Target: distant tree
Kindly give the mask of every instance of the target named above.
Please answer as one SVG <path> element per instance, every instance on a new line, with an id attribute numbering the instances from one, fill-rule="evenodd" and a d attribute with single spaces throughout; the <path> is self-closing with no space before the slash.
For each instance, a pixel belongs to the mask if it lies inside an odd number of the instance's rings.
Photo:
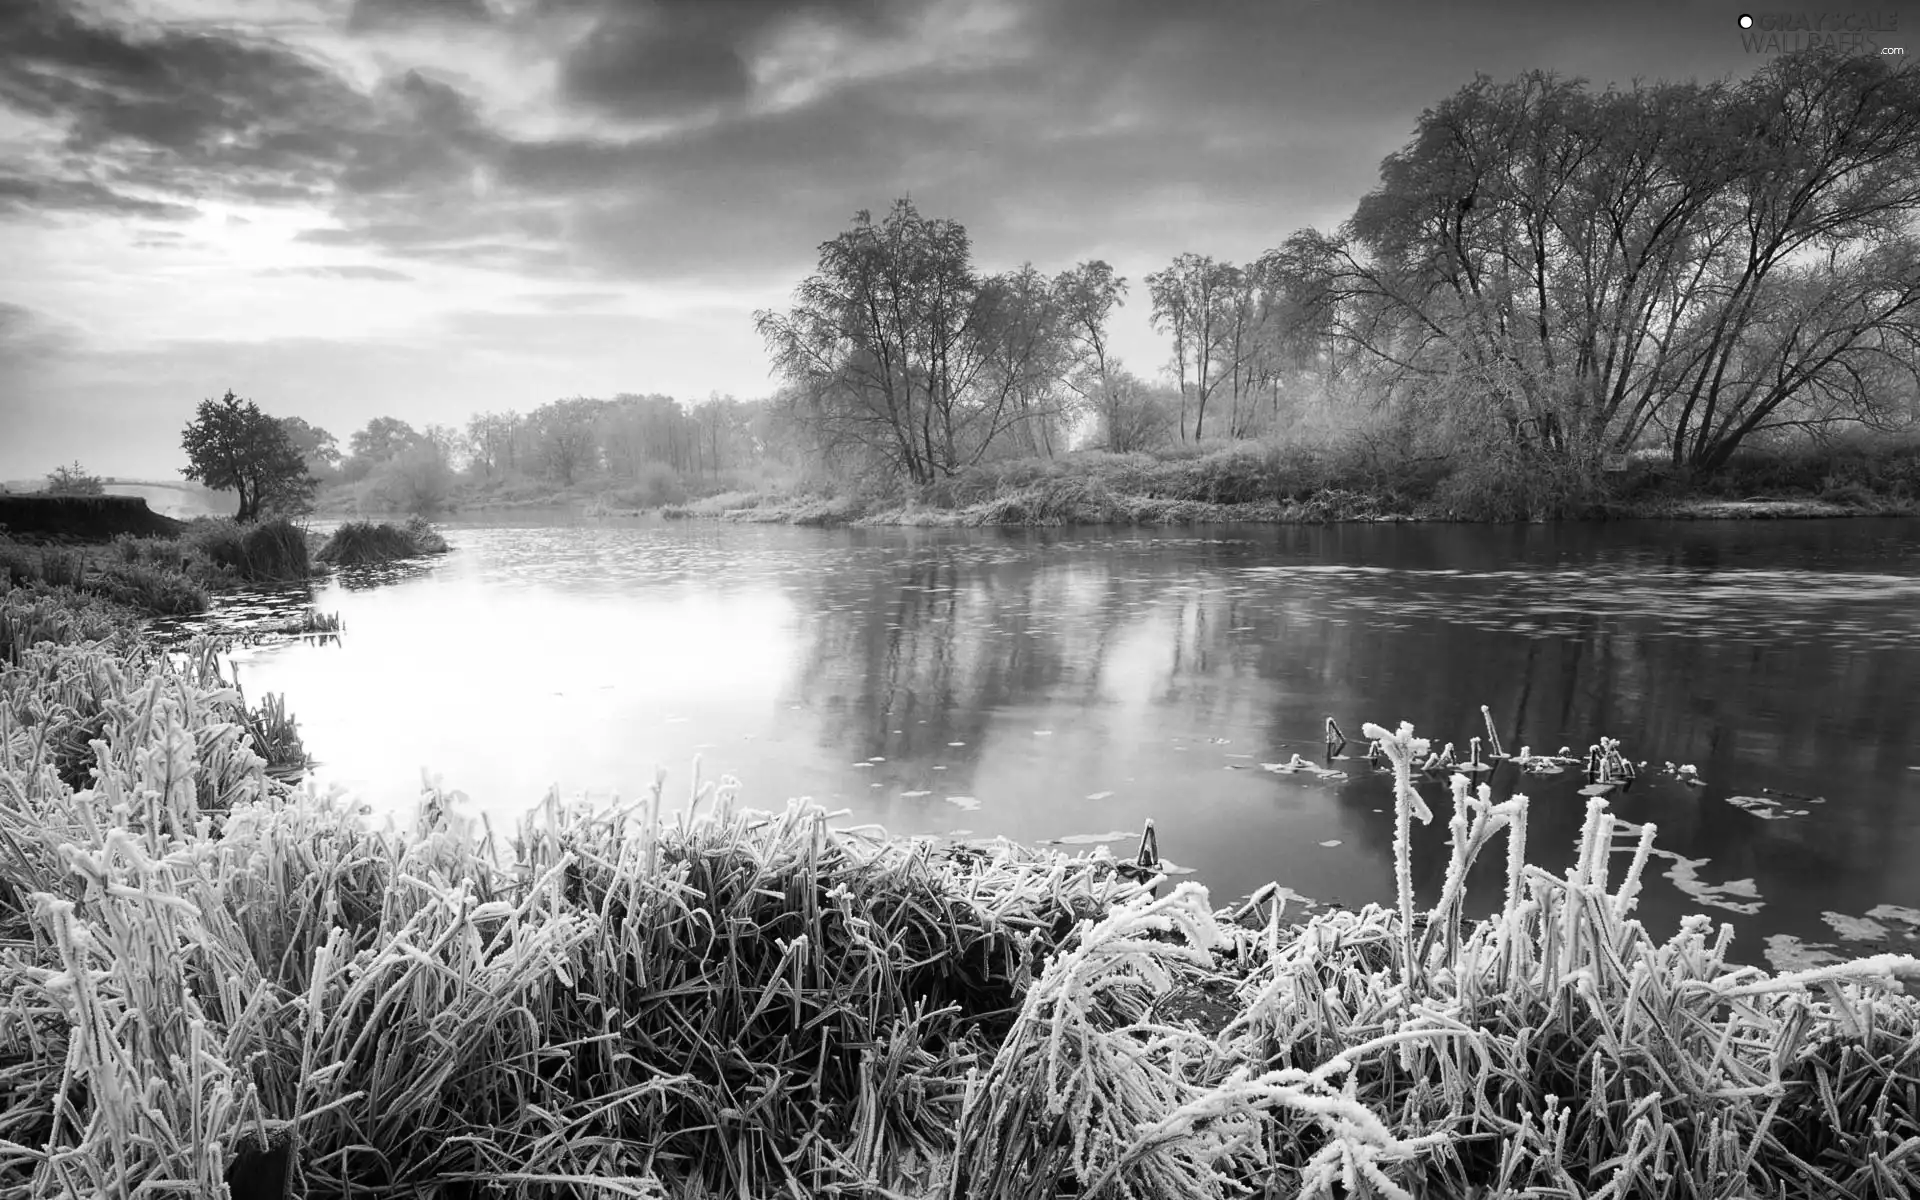
<path id="1" fill-rule="evenodd" d="M 470 470 L 488 479 L 503 471 L 516 469 L 515 434 L 524 422 L 519 413 L 510 411 L 504 414 L 487 413 L 471 416 L 466 427 L 464 445 Z"/>
<path id="2" fill-rule="evenodd" d="M 310 506 L 311 495 L 317 483 L 307 471 L 301 455 L 281 422 L 262 412 L 252 400 L 240 400 L 229 390 L 222 399 L 202 401 L 192 422 L 184 429 L 182 444 L 190 462 L 181 474 L 217 490 L 235 490 L 240 497 L 236 520 L 252 521 L 266 511 L 299 512 Z"/>
<path id="3" fill-rule="evenodd" d="M 374 418 L 366 427 L 351 436 L 349 445 L 352 456 L 376 463 L 390 459 L 404 450 L 420 444 L 425 438 L 407 422 L 391 417 Z"/>
<path id="4" fill-rule="evenodd" d="M 45 494 L 82 496 L 104 494 L 104 484 L 99 476 L 87 473 L 77 460 L 69 466 L 56 467 L 54 471 L 48 474 Z"/>
<path id="5" fill-rule="evenodd" d="M 282 417 L 280 422 L 290 441 L 301 456 L 309 474 L 322 481 L 337 475 L 343 456 L 334 435 L 297 417 Z"/>
<path id="6" fill-rule="evenodd" d="M 574 398 L 550 402 L 529 415 L 528 422 L 537 432 L 537 452 L 544 475 L 564 486 L 571 486 L 581 477 L 597 468 L 599 453 L 596 431 L 597 422 L 607 406 L 605 401 L 586 398 Z"/>
<path id="7" fill-rule="evenodd" d="M 376 465 L 367 477 L 361 499 L 363 511 L 367 508 L 428 516 L 454 507 L 454 473 L 445 456 L 431 442 L 423 441 Z"/>

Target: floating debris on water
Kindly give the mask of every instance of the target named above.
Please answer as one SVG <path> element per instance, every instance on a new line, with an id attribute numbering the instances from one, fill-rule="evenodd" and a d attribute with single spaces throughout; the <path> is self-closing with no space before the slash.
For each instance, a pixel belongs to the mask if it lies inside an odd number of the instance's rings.
<path id="1" fill-rule="evenodd" d="M 1867 917 L 1857 917 L 1825 910 L 1821 915 L 1822 920 L 1836 931 L 1842 940 L 1876 942 L 1890 940 L 1893 932 L 1877 921 Z"/>
<path id="2" fill-rule="evenodd" d="M 1776 934 L 1766 937 L 1765 957 L 1774 971 L 1782 973 L 1808 969 L 1847 961 L 1832 945 L 1818 943 L 1808 943 L 1791 934 Z"/>
<path id="3" fill-rule="evenodd" d="M 1780 801 L 1765 797 L 1745 796 L 1729 796 L 1724 798 L 1726 802 L 1761 819 L 1772 820 L 1780 820 L 1798 816 L 1811 815 L 1808 809 L 1790 809 L 1783 806 Z"/>
<path id="4" fill-rule="evenodd" d="M 1100 834 L 1074 834 L 1052 839 L 1043 839 L 1041 844 L 1056 845 L 1096 845 L 1137 839 L 1142 835 L 1137 831 L 1118 830 Z"/>
<path id="5" fill-rule="evenodd" d="M 1114 791 L 1101 791 L 1089 794 L 1084 798 L 1094 801 L 1103 800 L 1114 795 Z"/>
<path id="6" fill-rule="evenodd" d="M 1304 759 L 1296 752 L 1286 763 L 1259 763 L 1260 768 L 1271 772 L 1290 774 L 1305 772 L 1313 774 L 1323 779 L 1346 778 L 1346 773 L 1340 770 L 1324 767 Z"/>

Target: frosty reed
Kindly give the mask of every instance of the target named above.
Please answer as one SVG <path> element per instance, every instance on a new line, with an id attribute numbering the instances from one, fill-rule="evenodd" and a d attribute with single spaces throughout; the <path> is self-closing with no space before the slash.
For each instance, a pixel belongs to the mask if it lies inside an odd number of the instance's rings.
<path id="1" fill-rule="evenodd" d="M 1661 941 L 1631 916 L 1654 835 L 1590 803 L 1575 868 L 1558 876 L 1527 862 L 1528 805 L 1452 778 L 1446 879 L 1431 905 L 1412 894 L 1409 825 L 1434 817 L 1412 774 L 1431 749 L 1409 728 L 1366 727 L 1395 770 L 1397 901 L 1290 923 L 1278 899 L 1230 921 L 1196 884 L 1130 883 L 1106 856 L 1070 857 L 1003 844 L 956 846 L 837 827 L 810 804 L 766 814 L 737 808 L 735 782 L 695 783 L 669 812 L 660 778 L 635 802 L 585 809 L 550 797 L 513 830 L 496 830 L 430 779 L 409 829 L 378 824 L 342 797 L 277 785 L 238 713 L 246 709 L 207 642 L 176 656 L 88 639 L 113 630 L 0 594 L 10 651 L 0 696 L 0 1197 L 220 1193 L 230 1175 L 280 1147 L 306 1196 L 1230 1196 L 1908 1196 L 1920 1189 L 1920 1013 L 1902 989 L 1920 963 L 1891 955 L 1777 977 L 1725 962 L 1729 933 L 1695 917 Z M 1501 911 L 1481 919 L 1465 910 L 1466 878 L 1487 853 L 1507 882 Z M 85 779 L 56 761 L 83 712 Z"/>

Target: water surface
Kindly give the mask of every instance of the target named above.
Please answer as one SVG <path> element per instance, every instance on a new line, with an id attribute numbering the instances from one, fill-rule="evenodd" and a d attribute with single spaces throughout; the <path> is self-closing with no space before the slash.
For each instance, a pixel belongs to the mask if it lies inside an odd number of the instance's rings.
<path id="1" fill-rule="evenodd" d="M 248 692 L 285 691 L 326 781 L 343 783 L 382 809 L 408 812 L 426 767 L 508 822 L 547 792 L 638 795 L 664 765 L 671 799 L 683 799 L 696 754 L 706 775 L 733 774 L 756 806 L 805 795 L 900 833 L 969 832 L 1031 841 L 1159 827 L 1162 850 L 1227 900 L 1273 878 L 1308 896 L 1354 904 L 1391 897 L 1390 781 L 1347 759 L 1344 780 L 1261 770 L 1297 752 L 1318 759 L 1326 714 L 1354 735 L 1368 719 L 1466 745 L 1489 704 L 1507 749 L 1580 750 L 1605 733 L 1653 769 L 1612 807 L 1661 831 L 1641 913 L 1660 937 L 1687 911 L 1734 923 L 1741 957 L 1758 962 L 1769 934 L 1839 944 L 1833 919 L 1920 905 L 1920 521 L 1679 522 L 1557 526 L 1360 525 L 1157 531 L 844 530 L 527 517 L 449 528 L 454 553 L 422 569 L 330 581 L 315 599 L 347 624 L 338 645 L 295 644 L 239 651 Z M 1518 782 L 1534 800 L 1533 859 L 1564 867 L 1584 812 L 1578 774 Z M 1434 892 L 1444 865 L 1444 786 L 1423 785 L 1439 819 L 1416 840 L 1416 882 Z M 1661 770 L 1665 762 L 1696 766 L 1702 787 Z M 1474 892 L 1481 906 L 1495 902 L 1497 866 Z M 1497 794 L 1516 789 L 1514 770 L 1493 774 Z"/>

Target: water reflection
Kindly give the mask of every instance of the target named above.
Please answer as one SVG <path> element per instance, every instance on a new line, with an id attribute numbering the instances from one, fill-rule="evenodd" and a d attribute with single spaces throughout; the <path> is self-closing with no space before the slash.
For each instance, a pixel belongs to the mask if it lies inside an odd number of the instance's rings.
<path id="1" fill-rule="evenodd" d="M 336 579 L 313 602 L 342 613 L 349 633 L 331 654 L 293 645 L 251 652 L 250 687 L 285 691 L 328 775 L 393 808 L 407 805 L 428 766 L 501 818 L 530 805 L 546 789 L 637 792 L 662 763 L 680 778 L 697 752 L 707 773 L 734 772 L 758 803 L 806 794 L 902 832 L 969 831 L 1035 840 L 1131 829 L 1157 817 L 1168 858 L 1198 868 L 1221 900 L 1275 878 L 1302 894 L 1357 903 L 1388 895 L 1391 824 L 1385 778 L 1349 761 L 1345 780 L 1259 771 L 1257 764 L 1319 753 L 1323 719 L 1416 723 L 1422 733 L 1465 746 L 1489 703 L 1508 749 L 1552 750 L 1615 735 L 1632 758 L 1697 765 L 1701 789 L 1659 772 L 1612 801 L 1621 817 L 1657 823 L 1672 879 L 1652 881 L 1642 905 L 1658 930 L 1689 910 L 1735 921 L 1750 960 L 1770 933 L 1832 938 L 1822 913 L 1861 914 L 1876 905 L 1920 905 L 1920 774 L 1911 770 L 1920 738 L 1920 536 L 1907 521 L 1544 527 L 1338 526 L 1172 533 L 820 530 L 647 522 L 455 528 L 455 553 L 401 579 Z M 1580 774 L 1524 778 L 1510 765 L 1483 777 L 1502 797 L 1517 788 L 1536 798 L 1532 845 L 1542 865 L 1563 866 L 1584 816 Z M 1444 862 L 1444 786 L 1428 783 L 1439 819 L 1418 833 L 1417 881 L 1436 891 Z M 1806 816 L 1769 820 L 1727 801 L 1772 787 L 1824 800 Z M 1739 880 L 1759 892 L 1757 912 L 1740 909 Z M 1490 873 L 1473 895 L 1490 906 L 1500 887 Z"/>

